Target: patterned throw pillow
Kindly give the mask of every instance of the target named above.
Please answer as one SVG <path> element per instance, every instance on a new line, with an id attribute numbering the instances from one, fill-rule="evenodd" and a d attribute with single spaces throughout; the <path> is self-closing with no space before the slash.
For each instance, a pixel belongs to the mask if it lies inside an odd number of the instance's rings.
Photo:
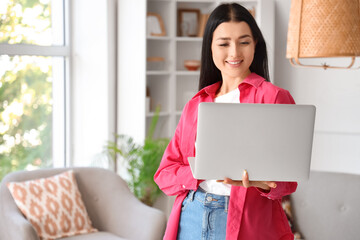
<path id="1" fill-rule="evenodd" d="M 52 177 L 22 182 L 10 182 L 7 185 L 18 207 L 25 216 L 30 222 L 36 230 L 41 239 L 52 239 L 71 236 L 85 233 L 98 232 L 92 226 L 76 183 L 73 171 L 71 170 Z"/>

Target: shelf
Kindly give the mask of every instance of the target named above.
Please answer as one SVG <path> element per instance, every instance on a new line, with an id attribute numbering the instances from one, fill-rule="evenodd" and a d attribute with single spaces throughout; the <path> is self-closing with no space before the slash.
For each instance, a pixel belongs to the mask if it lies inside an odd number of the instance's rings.
<path id="1" fill-rule="evenodd" d="M 200 71 L 188 71 L 184 70 L 186 71 L 176 71 L 176 75 L 181 76 L 196 76 L 200 75 Z"/>
<path id="2" fill-rule="evenodd" d="M 171 2 L 171 0 L 147 0 L 150 2 Z"/>
<path id="3" fill-rule="evenodd" d="M 165 117 L 170 115 L 170 113 L 168 112 L 160 112 L 159 115 L 159 117 Z M 154 116 L 156 114 L 153 112 L 148 112 L 150 113 L 146 113 L 146 117 L 149 118 Z"/>
<path id="4" fill-rule="evenodd" d="M 210 4 L 214 3 L 214 1 L 208 0 L 195 0 L 197 1 L 191 0 L 176 0 L 177 3 L 206 3 Z"/>
<path id="5" fill-rule="evenodd" d="M 202 42 L 203 38 L 201 37 L 176 37 L 175 40 L 179 42 Z"/>
<path id="6" fill-rule="evenodd" d="M 162 75 L 168 75 L 172 74 L 168 71 L 148 71 L 145 73 L 149 76 Z"/>
<path id="7" fill-rule="evenodd" d="M 251 3 L 256 4 L 260 1 L 258 0 L 241 0 L 241 3 Z M 226 3 L 227 2 L 234 2 L 230 0 L 228 0 L 223 1 Z"/>
<path id="8" fill-rule="evenodd" d="M 167 41 L 171 40 L 171 38 L 167 36 L 147 36 L 147 40 L 156 40 Z"/>

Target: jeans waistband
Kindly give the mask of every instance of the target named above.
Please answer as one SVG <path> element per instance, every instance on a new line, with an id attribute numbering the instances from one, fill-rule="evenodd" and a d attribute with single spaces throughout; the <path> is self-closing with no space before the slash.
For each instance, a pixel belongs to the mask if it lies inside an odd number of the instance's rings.
<path id="1" fill-rule="evenodd" d="M 219 195 L 205 192 L 204 190 L 199 187 L 197 190 L 198 191 L 193 191 L 193 190 L 189 192 L 189 198 L 191 201 L 196 200 L 209 207 L 217 207 L 224 208 L 226 212 L 228 210 L 229 196 Z"/>

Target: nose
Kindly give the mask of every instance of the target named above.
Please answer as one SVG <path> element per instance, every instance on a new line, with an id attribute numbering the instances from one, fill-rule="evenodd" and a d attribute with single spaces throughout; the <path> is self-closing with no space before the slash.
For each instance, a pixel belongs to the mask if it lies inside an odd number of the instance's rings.
<path id="1" fill-rule="evenodd" d="M 237 44 L 234 43 L 230 44 L 229 51 L 230 58 L 231 57 L 238 57 L 239 53 L 239 46 Z"/>

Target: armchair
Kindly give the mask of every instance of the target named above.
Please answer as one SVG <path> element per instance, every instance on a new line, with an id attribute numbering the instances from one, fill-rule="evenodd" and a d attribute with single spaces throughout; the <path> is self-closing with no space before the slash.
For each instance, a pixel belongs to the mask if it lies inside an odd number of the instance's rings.
<path id="1" fill-rule="evenodd" d="M 155 240 L 162 239 L 164 233 L 166 222 L 165 215 L 159 210 L 147 206 L 139 201 L 130 191 L 125 181 L 115 173 L 111 171 L 99 168 L 73 168 L 75 175 L 77 184 L 93 226 L 100 232 L 88 234 L 72 236 L 64 239 L 74 240 L 101 239 L 107 240 L 126 239 L 144 239 Z M 0 239 L 13 240 L 21 239 L 34 240 L 39 240 L 35 230 L 23 215 L 16 205 L 6 185 L 7 182 L 18 181 L 25 181 L 40 178 L 45 178 L 70 170 L 69 168 L 45 169 L 30 171 L 22 171 L 10 173 L 2 180 L 0 187 Z"/>
<path id="2" fill-rule="evenodd" d="M 316 240 L 321 239 L 332 240 L 350 240 L 359 239 L 360 233 L 359 223 L 360 221 L 360 175 L 355 174 L 312 171 L 309 180 L 300 183 L 296 192 L 291 195 L 292 206 L 295 217 L 295 225 L 302 235 L 307 240 Z"/>

